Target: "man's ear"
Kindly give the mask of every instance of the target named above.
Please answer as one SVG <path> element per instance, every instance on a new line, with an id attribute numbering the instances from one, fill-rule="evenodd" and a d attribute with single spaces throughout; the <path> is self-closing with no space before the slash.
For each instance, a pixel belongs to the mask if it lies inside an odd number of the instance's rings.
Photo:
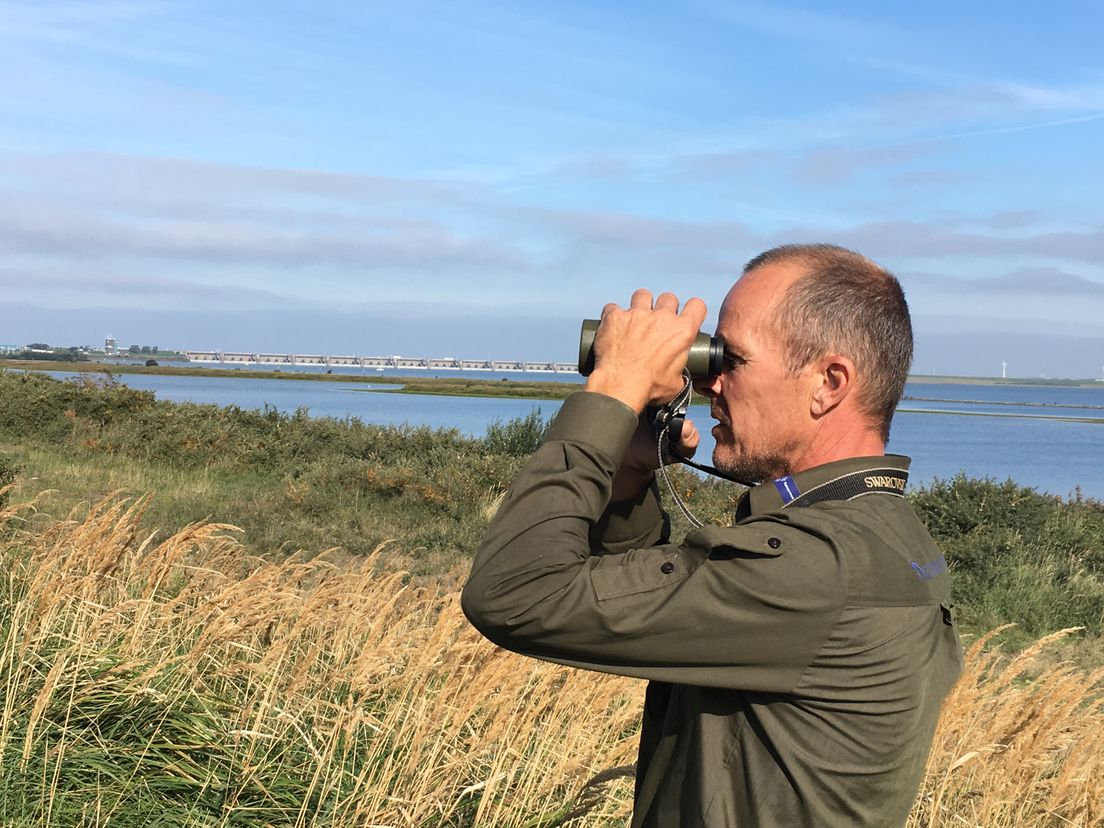
<path id="1" fill-rule="evenodd" d="M 853 389 L 856 377 L 855 363 L 848 357 L 837 354 L 829 354 L 817 361 L 815 375 L 816 379 L 810 404 L 812 414 L 817 417 L 825 415 L 839 405 Z"/>

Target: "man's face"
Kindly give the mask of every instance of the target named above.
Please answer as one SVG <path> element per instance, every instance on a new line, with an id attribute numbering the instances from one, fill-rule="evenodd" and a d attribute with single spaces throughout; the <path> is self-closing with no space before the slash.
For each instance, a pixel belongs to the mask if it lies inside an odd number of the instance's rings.
<path id="1" fill-rule="evenodd" d="M 810 415 L 810 397 L 814 381 L 809 369 L 792 376 L 788 375 L 782 340 L 771 316 L 777 303 L 791 283 L 805 272 L 800 265 L 790 263 L 764 266 L 744 275 L 727 294 L 719 315 L 717 335 L 725 344 L 725 362 L 722 374 L 694 384 L 698 391 L 712 398 L 711 414 L 719 423 L 711 430 L 716 442 L 713 458 L 714 466 L 744 479 L 759 481 L 776 478 L 800 469 L 795 468 L 811 439 L 815 425 Z"/>

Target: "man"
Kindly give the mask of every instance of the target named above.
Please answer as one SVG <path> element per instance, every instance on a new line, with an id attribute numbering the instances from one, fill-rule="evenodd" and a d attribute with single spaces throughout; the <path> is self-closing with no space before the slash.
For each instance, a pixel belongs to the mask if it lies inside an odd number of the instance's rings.
<path id="1" fill-rule="evenodd" d="M 632 826 L 899 826 L 904 823 L 920 782 L 942 699 L 961 670 L 944 558 L 902 495 L 909 459 L 883 454 L 890 424 L 911 363 L 912 337 L 907 305 L 895 277 L 857 253 L 822 244 L 774 248 L 751 261 L 723 302 L 717 332 L 726 349 L 723 372 L 696 384 L 711 400 L 716 467 L 748 480 L 764 481 L 741 499 L 732 527 L 705 526 L 673 544 L 654 484 L 655 445 L 638 425 L 646 405 L 666 403 L 682 389 L 680 371 L 707 309 L 694 298 L 679 311 L 675 296 L 636 291 L 627 310 L 607 305 L 595 343 L 596 365 L 583 390 L 566 400 L 544 443 L 516 480 L 488 531 L 463 594 L 463 608 L 476 628 L 502 647 L 554 662 L 649 679 L 643 721 Z M 699 437 L 687 421 L 683 450 L 695 448 Z"/>

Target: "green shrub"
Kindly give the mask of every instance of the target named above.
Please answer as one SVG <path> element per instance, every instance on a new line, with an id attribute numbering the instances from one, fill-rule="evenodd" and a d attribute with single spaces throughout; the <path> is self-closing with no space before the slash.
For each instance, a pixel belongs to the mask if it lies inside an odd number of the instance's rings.
<path id="1" fill-rule="evenodd" d="M 979 631 L 1009 622 L 1016 623 L 1023 641 L 1065 627 L 1082 626 L 1095 635 L 1104 634 L 1104 503 L 1081 499 L 1068 501 L 1008 482 L 959 477 L 934 483 L 910 496 L 913 504 L 945 554 L 951 569 L 954 595 L 966 628 Z"/>
<path id="2" fill-rule="evenodd" d="M 123 420 L 155 404 L 152 392 L 131 389 L 110 377 L 98 380 L 83 377 L 62 381 L 37 373 L 0 370 L 0 433 L 12 437 L 29 437 L 53 441 L 65 440 L 81 429 L 97 430 L 119 420 Z"/>
<path id="3" fill-rule="evenodd" d="M 527 416 L 504 423 L 497 419 L 488 426 L 484 440 L 484 444 L 487 450 L 492 453 L 528 457 L 542 444 L 551 422 L 544 420 L 541 415 L 541 410 L 537 408 Z"/>

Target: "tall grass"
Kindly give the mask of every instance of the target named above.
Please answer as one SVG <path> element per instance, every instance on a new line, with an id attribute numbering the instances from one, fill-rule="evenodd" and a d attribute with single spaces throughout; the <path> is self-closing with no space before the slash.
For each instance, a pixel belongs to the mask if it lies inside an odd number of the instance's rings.
<path id="1" fill-rule="evenodd" d="M 267 561 L 248 556 L 232 526 L 196 523 L 160 540 L 140 527 L 148 501 L 114 499 L 32 529 L 20 521 L 28 506 L 0 511 L 0 817 L 6 825 L 164 826 L 511 826 L 537 828 L 623 824 L 631 806 L 631 774 L 643 683 L 543 664 L 500 651 L 469 629 L 458 608 L 457 575 L 426 586 L 380 565 L 382 553 L 342 567 L 326 559 Z M 976 643 L 968 655 L 966 673 L 948 700 L 911 826 L 1104 826 L 1101 676 L 1052 663 L 1045 639 L 1012 660 Z"/>
<path id="2" fill-rule="evenodd" d="M 0 619 L 0 813 L 6 824 L 93 825 L 544 825 L 563 815 L 595 775 L 631 761 L 640 688 L 628 680 L 597 681 L 585 674 L 523 661 L 487 645 L 465 624 L 453 587 L 412 585 L 402 573 L 377 570 L 378 554 L 345 569 L 317 559 L 271 563 L 246 556 L 230 526 L 192 525 L 158 542 L 138 527 L 146 501 L 110 501 L 34 532 L 9 528 L 0 549 L 4 582 Z M 595 809 L 606 816 L 624 809 L 624 791 Z"/>
<path id="3" fill-rule="evenodd" d="M 1104 825 L 1104 668 L 1089 672 L 1050 659 L 1048 648 L 1073 630 L 1059 631 L 1039 640 L 1012 658 L 986 646 L 1003 630 L 999 629 L 977 640 L 967 652 L 965 671 L 945 701 L 920 796 L 908 822 L 910 828 L 925 826 L 1095 826 Z"/>

